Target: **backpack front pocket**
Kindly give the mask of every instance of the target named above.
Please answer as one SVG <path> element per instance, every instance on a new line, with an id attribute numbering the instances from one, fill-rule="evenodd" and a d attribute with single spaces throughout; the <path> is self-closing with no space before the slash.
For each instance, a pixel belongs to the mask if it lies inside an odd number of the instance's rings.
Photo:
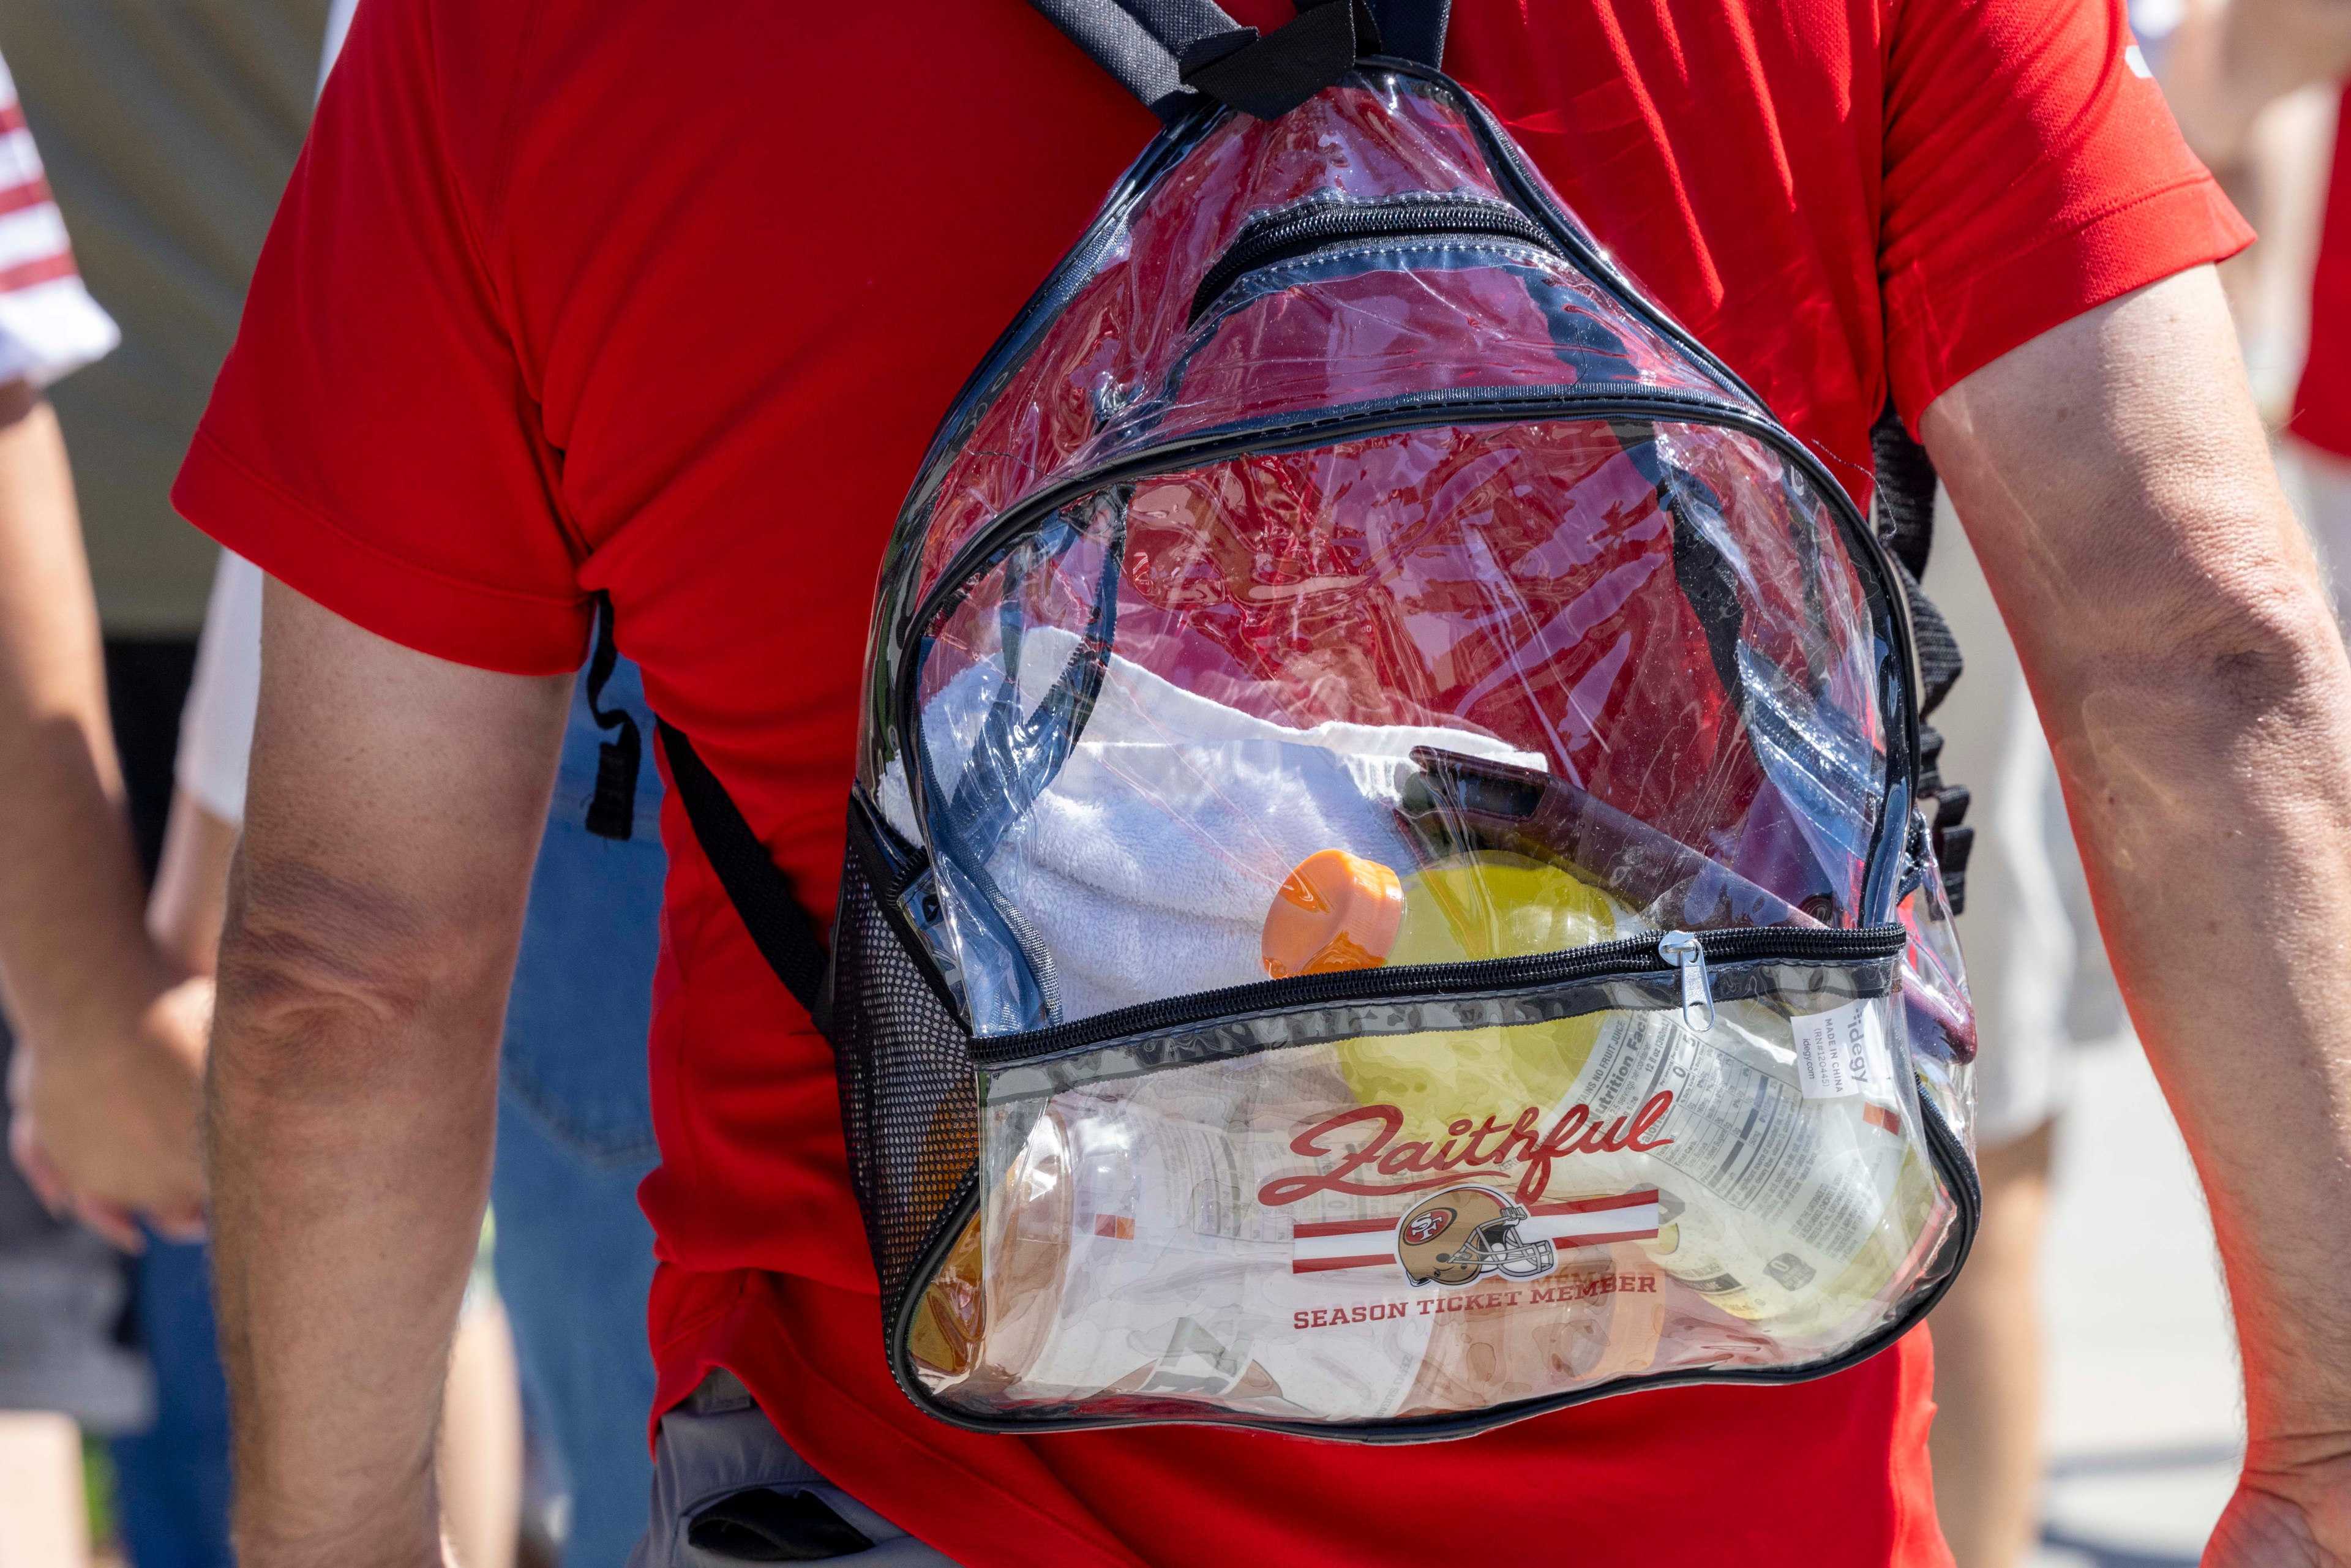
<path id="1" fill-rule="evenodd" d="M 1746 930 L 1699 937 L 1703 1006 L 1688 1006 L 1672 934 L 1541 956 L 1272 981 L 1189 1002 L 1181 1023 L 1142 1009 L 978 1046 L 980 1180 L 903 1318 L 904 1372 L 943 1411 L 990 1427 L 1194 1418 L 1415 1435 L 1524 1415 L 1641 1381 L 1814 1374 L 1876 1347 L 1922 1310 L 1959 1213 L 1947 1136 L 1919 1103 L 1894 989 L 1901 931 Z"/>

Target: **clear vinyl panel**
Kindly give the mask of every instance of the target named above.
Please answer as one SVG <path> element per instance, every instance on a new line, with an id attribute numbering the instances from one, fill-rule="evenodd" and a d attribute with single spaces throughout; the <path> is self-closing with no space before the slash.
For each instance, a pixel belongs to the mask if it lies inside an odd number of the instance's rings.
<path id="1" fill-rule="evenodd" d="M 1649 931 L 1754 926 L 1849 928 L 1890 912 L 1863 910 L 1865 879 L 1880 843 L 1887 746 L 1874 608 L 1824 499 L 1773 451 L 1741 433 L 1710 425 L 1567 419 L 1387 432 L 1298 452 L 1249 455 L 1102 487 L 1048 517 L 966 585 L 925 629 L 902 750 L 877 790 L 882 814 L 932 862 L 903 904 L 980 1037 L 1012 1035 L 1153 1001 L 1299 974 L 1552 952 Z"/>
<path id="2" fill-rule="evenodd" d="M 1502 1000 L 1325 1007 L 1218 1024 L 981 1074 L 981 1203 L 911 1311 L 911 1372 L 939 1404 L 980 1419 L 1193 1419 L 1343 1424 L 1440 1417 L 1574 1395 L 1627 1379 L 1818 1368 L 1893 1325 L 1936 1264 L 1956 1213 L 1926 1141 L 1885 962 L 1849 969 L 1756 966 L 1703 1032 L 1687 1028 L 1656 986 L 1622 980 Z"/>
<path id="3" fill-rule="evenodd" d="M 1008 330 L 935 439 L 893 539 L 876 629 L 878 677 L 894 681 L 902 622 L 977 535 L 1039 492 L 1181 435 L 1467 394 L 1539 396 L 1561 389 L 1699 398 L 1763 412 L 1723 374 L 1687 350 L 1659 319 L 1631 306 L 1596 245 L 1529 168 L 1511 174 L 1507 155 L 1479 130 L 1481 114 L 1456 85 L 1411 73 L 1365 68 L 1273 121 L 1234 113 L 1178 130 L 1154 145 L 1105 204 L 1067 261 Z M 1265 248 L 1251 240 L 1305 214 L 1355 219 L 1343 241 Z M 875 790 L 893 740 L 870 710 L 860 779 Z"/>
<path id="4" fill-rule="evenodd" d="M 1915 837 L 1917 882 L 1900 901 L 1896 916 L 1909 933 L 1902 985 L 1913 1056 L 1923 1088 L 1971 1160 L 1975 1153 L 1973 1066 L 1979 1042 L 1952 910 L 1938 862 L 1925 849 L 1928 833 L 1921 818 Z"/>

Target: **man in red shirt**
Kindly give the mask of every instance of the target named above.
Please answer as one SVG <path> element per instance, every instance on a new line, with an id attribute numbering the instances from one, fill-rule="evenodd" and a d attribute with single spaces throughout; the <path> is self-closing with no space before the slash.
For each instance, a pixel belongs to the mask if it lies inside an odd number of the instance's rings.
<path id="1" fill-rule="evenodd" d="M 186 515 L 270 572 L 262 715 L 213 1061 L 211 1136 L 223 1319 L 240 1417 L 241 1545 L 246 1568 L 432 1563 L 432 1405 L 486 1176 L 498 1019 L 569 680 L 602 590 L 654 707 L 688 734 L 812 909 L 831 906 L 872 582 L 904 486 L 954 389 L 1155 129 L 1148 115 L 1019 0 L 864 7 L 534 0 L 369 0 L 336 72 L 176 498 Z M 1988 0 L 1904 6 L 1533 0 L 1459 7 L 1447 55 L 1610 249 L 1859 489 L 1888 390 L 1941 465 L 2017 636 L 2060 759 L 2119 968 L 2210 1187 L 2240 1316 L 2253 1450 L 2218 1562 L 2316 1562 L 2351 1548 L 2351 1409 L 2338 1284 L 2351 1255 L 2351 1071 L 2331 1047 L 2351 977 L 2351 671 L 2272 476 L 2210 266 L 2249 236 L 2179 138 L 2105 0 Z M 759 957 L 673 802 L 663 824 L 673 863 L 651 1051 L 663 1166 L 643 1188 L 663 1257 L 650 1317 L 665 1410 L 723 1368 L 816 1471 L 875 1513 L 963 1564 L 1405 1563 L 1466 1543 L 1528 1563 L 1942 1563 L 1926 1469 L 1930 1360 L 1925 1334 L 1841 1375 L 1789 1388 L 1685 1389 L 1602 1402 L 1450 1445 L 1370 1448 L 1192 1427 L 979 1437 L 922 1417 L 892 1385 L 880 1352 L 874 1280 L 848 1186 L 829 1051 Z M 1270 28 L 1288 7 L 1252 0 L 1238 19 Z"/>

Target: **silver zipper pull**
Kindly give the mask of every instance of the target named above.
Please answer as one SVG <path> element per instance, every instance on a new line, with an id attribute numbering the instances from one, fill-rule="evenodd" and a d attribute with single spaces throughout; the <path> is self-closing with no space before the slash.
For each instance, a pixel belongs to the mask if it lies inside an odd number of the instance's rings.
<path id="1" fill-rule="evenodd" d="M 1681 982 L 1681 1011 L 1684 1024 L 1695 1032 L 1708 1032 L 1714 1025 L 1716 1014 L 1702 945 L 1695 935 L 1685 930 L 1664 933 L 1658 943 L 1659 956 L 1680 971 Z"/>

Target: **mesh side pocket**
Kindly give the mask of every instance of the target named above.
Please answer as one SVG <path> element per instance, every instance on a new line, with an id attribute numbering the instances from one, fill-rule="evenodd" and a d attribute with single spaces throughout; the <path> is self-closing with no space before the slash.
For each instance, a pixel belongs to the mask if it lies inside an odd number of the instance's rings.
<path id="1" fill-rule="evenodd" d="M 976 1168 L 977 1109 L 968 1037 L 895 904 L 904 880 L 876 840 L 880 832 L 862 801 L 852 800 L 835 938 L 831 1028 L 852 1178 L 877 1268 L 885 1324 L 893 1322 L 926 1241 Z"/>

